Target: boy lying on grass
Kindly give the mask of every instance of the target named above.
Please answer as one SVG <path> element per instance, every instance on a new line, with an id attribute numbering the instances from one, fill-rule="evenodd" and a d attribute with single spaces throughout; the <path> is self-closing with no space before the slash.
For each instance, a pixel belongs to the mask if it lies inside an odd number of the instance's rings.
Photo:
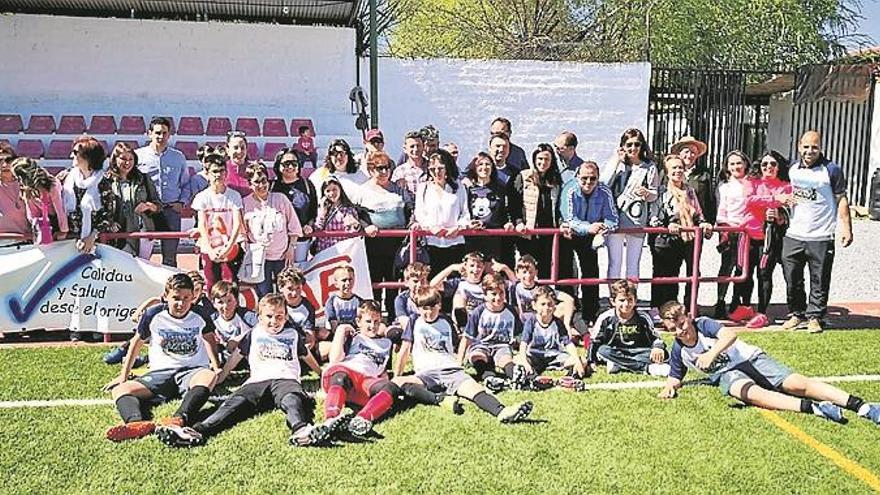
<path id="1" fill-rule="evenodd" d="M 720 385 L 722 392 L 740 400 L 747 404 L 768 409 L 795 411 L 811 414 L 840 423 L 845 422 L 842 408 L 848 409 L 875 423 L 880 425 L 880 404 L 869 403 L 834 386 L 795 373 L 787 367 L 771 358 L 760 348 L 737 340 L 736 332 L 707 317 L 689 318 L 682 304 L 676 301 L 670 301 L 661 306 L 660 315 L 665 328 L 676 335 L 670 358 L 670 373 L 664 388 L 659 394 L 659 398 L 670 399 L 675 397 L 688 368 L 700 370 L 709 375 L 711 381 Z"/>

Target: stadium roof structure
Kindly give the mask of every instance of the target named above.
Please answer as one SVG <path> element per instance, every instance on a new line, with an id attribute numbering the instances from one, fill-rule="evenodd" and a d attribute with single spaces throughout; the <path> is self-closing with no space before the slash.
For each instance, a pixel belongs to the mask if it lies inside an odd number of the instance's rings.
<path id="1" fill-rule="evenodd" d="M 360 0 L 0 0 L 0 11 L 47 14 L 106 17 L 159 18 L 173 18 L 203 16 L 211 19 L 261 21 L 296 24 L 319 24 L 341 26 L 352 26 L 357 16 Z"/>

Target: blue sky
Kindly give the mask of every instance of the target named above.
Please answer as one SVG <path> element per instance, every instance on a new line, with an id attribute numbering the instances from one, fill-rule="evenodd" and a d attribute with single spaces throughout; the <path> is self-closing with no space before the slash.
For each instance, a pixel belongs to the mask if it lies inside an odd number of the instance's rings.
<path id="1" fill-rule="evenodd" d="M 864 18 L 861 23 L 859 31 L 872 37 L 874 41 L 874 46 L 880 45 L 880 0 L 862 0 L 862 14 Z"/>

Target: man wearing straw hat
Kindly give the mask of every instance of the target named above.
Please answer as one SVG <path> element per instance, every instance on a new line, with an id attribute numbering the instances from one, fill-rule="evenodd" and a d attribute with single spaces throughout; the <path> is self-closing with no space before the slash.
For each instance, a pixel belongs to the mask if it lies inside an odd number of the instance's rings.
<path id="1" fill-rule="evenodd" d="M 707 152 L 707 145 L 691 136 L 684 136 L 671 146 L 670 153 L 678 156 L 684 161 L 686 182 L 694 189 L 706 221 L 714 224 L 717 210 L 711 172 L 705 165 L 697 165 L 697 160 Z"/>

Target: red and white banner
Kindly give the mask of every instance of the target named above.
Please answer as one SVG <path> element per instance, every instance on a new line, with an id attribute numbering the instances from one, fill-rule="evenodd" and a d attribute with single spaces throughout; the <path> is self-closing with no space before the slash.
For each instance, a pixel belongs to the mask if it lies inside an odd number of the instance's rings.
<path id="1" fill-rule="evenodd" d="M 361 236 L 343 240 L 320 252 L 302 266 L 308 284 L 304 289 L 304 294 L 314 306 L 316 310 L 317 325 L 323 325 L 325 302 L 333 292 L 337 290 L 333 277 L 333 273 L 336 268 L 347 265 L 353 266 L 355 273 L 354 293 L 364 299 L 372 299 L 373 296 L 364 240 Z"/>

